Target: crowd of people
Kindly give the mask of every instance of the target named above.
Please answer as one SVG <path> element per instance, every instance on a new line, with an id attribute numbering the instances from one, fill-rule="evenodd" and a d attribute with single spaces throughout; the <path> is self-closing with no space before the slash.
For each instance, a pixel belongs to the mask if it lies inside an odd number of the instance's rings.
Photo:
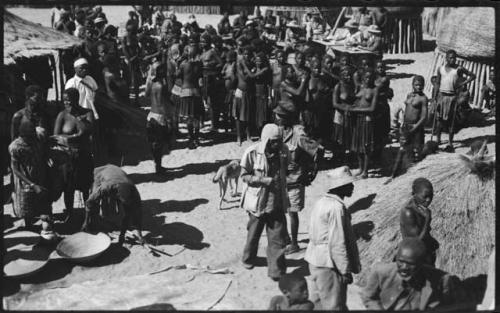
<path id="1" fill-rule="evenodd" d="M 354 275 L 361 270 L 356 243 L 343 199 L 352 195 L 355 180 L 367 178 L 374 161 L 380 160 L 383 149 L 391 137 L 391 112 L 388 101 L 394 96 L 382 57 L 384 14 L 362 10 L 337 31 L 324 29 L 318 15 L 307 13 L 304 27 L 298 26 L 298 21 L 266 12 L 251 19 L 243 11 L 231 24 L 226 12 L 216 28 L 210 25 L 200 28 L 193 14 L 184 25 L 172 13 L 167 16 L 156 6 L 149 15 L 130 11 L 125 36 L 117 39 L 117 27 L 108 24 L 101 7 L 72 10 L 63 7 L 53 11 L 52 24 L 55 29 L 83 38 L 83 45 L 73 52 L 63 95 L 64 110 L 58 114 L 52 130 L 43 109 L 45 91 L 37 85 L 26 88 L 26 106 L 12 118 L 10 151 L 15 190 L 14 211 L 30 228 L 41 215 L 50 215 L 50 206 L 63 192 L 67 218 L 71 217 L 75 190 L 81 190 L 88 210 L 95 216 L 97 204 L 103 197 L 119 195 L 118 203 L 130 214 L 123 228 L 131 224 L 139 225 L 140 195 L 131 181 L 118 170 L 98 171 L 98 184 L 94 172 L 95 142 L 103 138 L 99 131 L 103 126 L 99 112 L 99 96 L 123 106 L 129 106 L 130 92 L 138 104 L 140 87 L 144 84 L 146 101 L 151 108 L 147 118 L 147 137 L 151 147 L 156 174 L 166 173 L 161 164 L 164 151 L 174 138 L 181 136 L 180 123 L 185 119 L 190 148 L 200 146 L 200 130 L 206 119 L 211 119 L 211 132 L 236 130 L 236 142 L 249 141 L 256 135 L 261 139 L 245 150 L 241 160 L 241 178 L 246 185 L 240 205 L 249 213 L 248 234 L 242 261 L 246 269 L 255 267 L 259 239 L 265 226 L 268 240 L 267 257 L 268 275 L 278 283 L 285 296 L 272 298 L 271 309 L 312 309 L 303 278 L 286 273 L 285 254 L 298 252 L 299 212 L 304 208 L 306 187 L 314 180 L 325 149 L 330 149 L 339 165 L 349 164 L 349 155 L 356 155 L 359 169 L 355 175 L 346 165 L 329 172 L 332 183 L 327 193 L 312 209 L 306 260 L 323 309 L 346 309 L 346 290 Z M 453 280 L 446 274 L 432 267 L 439 244 L 430 236 L 430 212 L 428 208 L 433 196 L 432 186 L 427 179 L 418 179 L 413 186 L 413 197 L 401 212 L 401 232 L 404 239 L 399 246 L 396 263 L 375 268 L 362 297 L 367 309 L 404 310 L 428 309 L 437 305 L 458 303 L 461 297 L 451 293 Z M 450 50 L 432 83 L 434 91 L 430 100 L 423 92 L 425 82 L 422 76 L 414 76 L 406 98 L 402 123 L 396 128 L 401 148 L 391 176 L 397 175 L 401 156 L 406 153 L 416 161 L 421 160 L 424 143 L 424 127 L 430 110 L 436 115 L 439 142 L 442 128 L 449 131 L 448 151 L 453 151 L 455 107 L 468 107 L 467 86 L 476 76 L 456 64 L 456 51 Z M 362 47 L 374 53 L 374 58 L 351 59 L 348 55 L 334 56 L 312 40 L 332 40 Z M 490 103 L 494 85 L 486 84 L 483 98 Z"/>

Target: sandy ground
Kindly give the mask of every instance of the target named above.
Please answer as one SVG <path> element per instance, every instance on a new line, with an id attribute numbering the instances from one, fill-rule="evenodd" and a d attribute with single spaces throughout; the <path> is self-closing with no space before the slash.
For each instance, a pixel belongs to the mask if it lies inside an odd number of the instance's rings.
<path id="1" fill-rule="evenodd" d="M 62 259 L 51 260 L 43 271 L 33 277 L 18 281 L 11 281 L 4 290 L 4 304 L 11 309 L 47 308 L 62 309 L 120 308 L 127 309 L 157 302 L 170 302 L 178 309 L 206 309 L 222 295 L 228 283 L 232 282 L 226 295 L 213 309 L 265 309 L 272 296 L 280 294 L 277 284 L 268 278 L 265 259 L 266 237 L 262 238 L 259 249 L 260 264 L 252 270 L 246 270 L 239 264 L 246 237 L 247 216 L 238 206 L 238 197 L 223 205 L 225 210 L 218 211 L 218 186 L 210 181 L 221 164 L 233 159 L 239 159 L 249 142 L 240 147 L 232 142 L 233 136 L 218 134 L 216 143 L 207 141 L 205 145 L 194 150 L 178 149 L 163 157 L 163 166 L 169 169 L 168 178 L 162 179 L 152 174 L 154 166 L 146 150 L 140 162 L 131 162 L 123 168 L 135 182 L 143 200 L 144 232 L 150 243 L 175 256 L 154 256 L 141 246 L 126 244 L 122 249 L 113 244 L 97 261 L 85 266 L 72 264 Z M 411 88 L 411 75 L 418 74 L 426 76 L 433 57 L 433 52 L 399 55 L 387 55 L 389 73 L 395 75 L 391 82 L 395 95 L 393 104 L 401 103 Z M 307 241 L 307 223 L 312 205 L 325 191 L 327 184 L 325 170 L 332 166 L 326 164 L 312 185 L 307 188 L 305 210 L 299 214 L 301 222 L 299 232 L 301 247 L 305 249 Z M 374 177 L 356 182 L 353 196 L 346 201 L 348 205 L 375 192 L 388 177 L 374 175 Z M 456 137 L 457 146 L 470 142 L 470 138 L 495 138 L 495 124 L 486 127 L 462 129 Z M 174 269 L 160 275 L 150 276 L 146 275 L 172 266 L 184 264 L 217 268 L 227 268 L 233 273 L 215 275 L 204 273 L 200 270 Z M 303 260 L 303 250 L 287 259 L 288 271 L 298 271 L 307 275 L 307 265 Z M 359 296 L 360 286 L 350 285 L 348 292 L 348 308 L 353 309 L 363 309 Z M 387 166 L 391 163 L 393 150 L 389 149 L 385 152 Z M 64 206 L 60 200 L 54 204 L 54 211 L 59 214 Z M 111 22 L 117 10 L 104 9 Z M 11 9 L 17 14 L 32 11 L 25 9 Z M 81 209 L 75 219 L 75 226 L 81 219 Z M 12 207 L 8 205 L 5 212 L 12 212 Z M 112 231 L 111 236 L 117 237 L 118 231 Z M 458 148 L 456 152 L 463 152 L 467 148 Z M 494 152 L 494 142 L 488 147 Z M 69 231 L 60 225 L 62 233 Z M 114 292 L 108 292 L 114 288 L 119 288 Z M 104 292 L 99 296 L 92 296 Z"/>

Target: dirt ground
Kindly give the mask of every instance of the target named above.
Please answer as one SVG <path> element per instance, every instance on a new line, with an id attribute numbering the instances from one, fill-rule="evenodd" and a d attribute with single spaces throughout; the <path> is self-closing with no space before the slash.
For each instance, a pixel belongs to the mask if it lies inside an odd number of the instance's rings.
<path id="1" fill-rule="evenodd" d="M 178 149 L 163 157 L 162 164 L 169 170 L 165 179 L 153 174 L 154 166 L 149 157 L 149 150 L 144 152 L 139 160 L 125 157 L 123 168 L 136 184 L 143 200 L 144 232 L 148 241 L 173 256 L 162 255 L 155 257 L 144 247 L 127 244 L 123 247 L 112 245 L 100 258 L 88 265 L 76 265 L 60 259 L 51 260 L 41 272 L 32 277 L 10 282 L 3 289 L 5 307 L 11 309 L 92 309 L 105 308 L 128 309 L 144 305 L 161 302 L 171 303 L 178 309 L 208 309 L 227 291 L 223 299 L 212 309 L 266 309 L 272 296 L 280 294 L 277 284 L 268 278 L 265 258 L 266 236 L 262 237 L 259 249 L 259 265 L 252 270 L 246 270 L 241 265 L 240 260 L 246 237 L 247 214 L 238 206 L 238 198 L 230 198 L 224 205 L 224 210 L 218 211 L 218 186 L 210 181 L 219 166 L 233 159 L 239 159 L 250 143 L 246 142 L 241 147 L 234 143 L 234 135 L 218 133 L 215 140 L 205 140 L 202 146 L 194 150 Z M 391 86 L 394 90 L 393 105 L 400 104 L 411 89 L 411 77 L 416 74 L 427 76 L 434 52 L 387 55 L 383 58 L 388 62 L 388 73 L 392 75 Z M 296 271 L 307 275 L 307 263 L 302 259 L 307 243 L 307 223 L 313 203 L 326 191 L 327 181 L 325 171 L 333 166 L 326 161 L 315 182 L 307 188 L 305 209 L 299 214 L 301 222 L 299 232 L 302 251 L 287 258 L 288 272 Z M 394 157 L 395 149 L 388 147 L 384 155 L 385 171 L 372 171 L 373 177 L 356 182 L 353 196 L 345 202 L 349 204 L 373 194 L 387 178 L 387 169 Z M 465 128 L 456 135 L 457 152 L 465 152 L 468 148 L 459 146 L 469 144 L 472 138 L 488 138 L 492 142 L 489 146 L 490 151 L 494 151 L 495 126 L 492 120 L 488 126 Z M 226 268 L 233 273 L 221 274 L 211 274 L 198 269 L 174 269 L 154 276 L 149 274 L 169 267 L 187 264 L 195 267 Z M 354 310 L 364 308 L 359 297 L 360 286 L 351 285 L 348 290 L 348 308 Z M 71 226 L 58 225 L 60 233 L 67 233 L 81 221 L 83 212 L 79 209 Z M 31 9 L 14 9 L 10 11 L 25 17 L 34 13 Z M 105 6 L 104 11 L 112 23 L 119 10 L 108 10 Z M 60 213 L 64 206 L 60 200 L 54 204 L 54 213 Z M 42 17 L 48 21 L 48 13 L 33 15 L 33 19 Z M 115 243 L 118 234 L 116 230 L 110 233 Z M 127 9 L 122 8 L 119 17 L 126 16 Z M 6 205 L 5 212 L 12 213 L 11 205 Z M 179 141 L 181 148 L 186 144 Z M 203 21 L 201 14 L 197 20 Z"/>

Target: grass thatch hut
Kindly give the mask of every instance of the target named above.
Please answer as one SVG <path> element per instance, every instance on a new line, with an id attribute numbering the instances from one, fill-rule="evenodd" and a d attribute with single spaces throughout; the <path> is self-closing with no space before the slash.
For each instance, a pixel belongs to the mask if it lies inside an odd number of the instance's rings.
<path id="1" fill-rule="evenodd" d="M 427 7 L 423 9 L 422 15 L 422 27 L 423 33 L 433 37 L 436 37 L 439 31 L 442 22 L 444 18 L 453 8 L 451 7 Z"/>
<path id="2" fill-rule="evenodd" d="M 81 40 L 75 37 L 29 21 L 15 15 L 6 10 L 4 12 L 4 61 L 6 75 L 9 82 L 15 81 L 19 81 L 18 73 L 20 69 L 30 68 L 30 62 L 35 63 L 45 60 L 51 66 L 53 80 L 57 98 L 61 91 L 64 85 L 62 62 L 60 62 L 61 52 L 65 50 L 70 49 L 81 44 Z M 20 88 L 24 94 L 24 89 L 19 86 L 11 86 L 12 89 L 5 91 L 13 98 L 18 98 L 15 93 L 21 91 L 17 88 Z"/>
<path id="3" fill-rule="evenodd" d="M 476 74 L 476 80 L 469 85 L 469 89 L 472 103 L 476 104 L 479 99 L 481 87 L 488 81 L 490 68 L 494 67 L 495 57 L 495 12 L 493 8 L 485 7 L 470 7 L 465 8 L 456 8 L 450 9 L 449 13 L 443 18 L 436 40 L 437 47 L 435 51 L 435 56 L 427 78 L 430 82 L 430 78 L 437 73 L 437 69 L 444 64 L 446 51 L 453 48 L 458 54 L 457 63 L 472 72 Z M 426 92 L 430 93 L 432 88 L 431 84 L 426 84 Z"/>
<path id="4" fill-rule="evenodd" d="M 434 187 L 434 198 L 430 208 L 432 212 L 431 234 L 440 244 L 437 254 L 436 267 L 458 276 L 463 279 L 488 272 L 488 259 L 495 245 L 495 160 L 488 160 L 474 163 L 462 161 L 463 155 L 444 153 L 430 156 L 410 169 L 406 174 L 401 176 L 382 188 L 375 198 L 372 206 L 366 210 L 353 214 L 353 227 L 359 229 L 364 225 L 371 225 L 364 232 L 358 232 L 360 238 L 358 244 L 363 269 L 358 280 L 363 284 L 372 264 L 379 262 L 391 262 L 395 255 L 397 246 L 401 239 L 399 218 L 401 209 L 410 198 L 412 182 L 419 177 L 424 177 L 430 180 Z M 489 174 L 478 175 L 469 168 L 470 164 L 486 165 Z"/>

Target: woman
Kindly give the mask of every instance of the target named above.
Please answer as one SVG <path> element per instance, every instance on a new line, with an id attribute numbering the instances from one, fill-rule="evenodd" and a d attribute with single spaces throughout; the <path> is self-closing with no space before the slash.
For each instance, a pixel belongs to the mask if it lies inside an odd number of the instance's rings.
<path id="1" fill-rule="evenodd" d="M 333 133 L 333 140 L 334 144 L 337 148 L 337 152 L 342 164 L 345 157 L 345 152 L 350 149 L 351 136 L 352 130 L 352 121 L 350 113 L 348 112 L 348 108 L 352 107 L 354 103 L 356 94 L 355 91 L 355 87 L 352 76 L 352 68 L 348 66 L 343 66 L 340 71 L 340 77 L 341 79 L 337 85 L 333 88 L 333 107 L 335 110 L 334 116 Z"/>
<path id="2" fill-rule="evenodd" d="M 65 109 L 58 114 L 54 128 L 54 136 L 59 145 L 69 154 L 70 160 L 62 168 L 65 185 L 64 194 L 64 200 L 66 209 L 67 219 L 71 216 L 73 210 L 74 196 L 75 189 L 82 192 L 84 201 L 88 199 L 90 189 L 92 184 L 94 163 L 91 151 L 90 137 L 94 121 L 92 110 L 83 108 L 79 104 L 79 93 L 77 89 L 73 88 L 67 88 L 63 94 L 63 100 Z"/>
<path id="3" fill-rule="evenodd" d="M 378 89 L 374 84 L 374 73 L 371 71 L 366 71 L 363 76 L 362 83 L 360 90 L 356 95 L 355 106 L 353 107 L 348 107 L 347 110 L 355 113 L 353 120 L 354 123 L 351 144 L 351 150 L 357 154 L 360 170 L 358 174 L 361 178 L 367 178 L 370 159 L 374 151 L 374 114 L 378 100 Z"/>
<path id="4" fill-rule="evenodd" d="M 13 204 L 14 214 L 18 217 L 24 219 L 26 229 L 31 229 L 35 221 L 35 218 L 43 214 L 51 214 L 51 209 L 50 196 L 48 188 L 48 173 L 46 147 L 42 141 L 38 139 L 35 129 L 35 124 L 31 122 L 20 123 L 18 137 L 13 140 L 8 149 L 11 157 L 11 166 L 13 174 L 13 183 L 14 187 Z"/>
<path id="5" fill-rule="evenodd" d="M 135 103 L 138 107 L 139 103 L 139 87 L 141 83 L 141 79 L 142 75 L 140 69 L 140 60 L 142 52 L 137 35 L 137 29 L 134 23 L 128 23 L 126 27 L 127 32 L 126 36 L 123 37 L 122 44 L 123 55 L 125 56 L 125 61 L 127 65 L 127 71 L 126 71 L 129 84 L 130 87 L 132 87 L 135 95 Z"/>
<path id="6" fill-rule="evenodd" d="M 383 148 L 388 139 L 390 128 L 390 107 L 388 101 L 393 98 L 393 91 L 390 87 L 390 80 L 387 76 L 385 66 L 382 61 L 377 61 L 375 69 L 375 86 L 379 89 L 378 98 L 378 103 L 376 108 L 374 124 L 375 134 L 375 146 L 374 157 L 379 159 Z"/>
<path id="7" fill-rule="evenodd" d="M 254 80 L 255 84 L 255 89 L 256 93 L 255 104 L 256 108 L 255 123 L 259 133 L 261 132 L 263 126 L 269 121 L 270 113 L 268 101 L 268 97 L 270 82 L 270 69 L 266 55 L 262 52 L 256 55 L 255 62 L 255 68 L 251 76 Z"/>
<path id="8" fill-rule="evenodd" d="M 285 80 L 281 83 L 280 88 L 280 104 L 287 106 L 289 103 L 294 108 L 293 111 L 298 112 L 298 107 L 303 107 L 303 97 L 301 97 L 306 89 L 310 78 L 308 73 L 300 79 L 300 84 L 296 73 L 294 69 L 290 64 L 285 69 Z"/>
<path id="9" fill-rule="evenodd" d="M 251 61 L 253 53 L 252 48 L 247 46 L 243 50 L 242 60 L 237 61 L 236 67 L 238 84 L 235 93 L 233 105 L 233 115 L 236 124 L 237 138 L 237 143 L 241 146 L 241 138 L 243 130 L 244 130 L 247 136 L 247 140 L 251 142 L 250 131 L 250 122 L 254 120 L 255 108 L 255 85 L 251 76 L 249 69 L 253 67 L 253 63 Z"/>

